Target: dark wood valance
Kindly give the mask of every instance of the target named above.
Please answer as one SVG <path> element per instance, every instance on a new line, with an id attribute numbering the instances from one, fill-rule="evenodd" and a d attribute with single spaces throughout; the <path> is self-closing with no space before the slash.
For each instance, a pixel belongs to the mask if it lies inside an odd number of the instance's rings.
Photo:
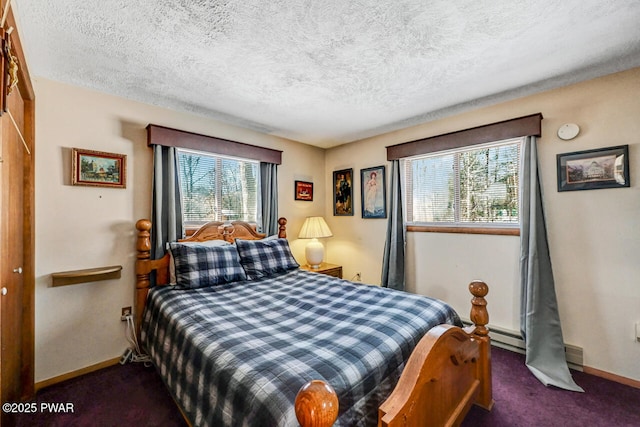
<path id="1" fill-rule="evenodd" d="M 416 140 L 387 147 L 387 160 L 392 160 L 456 148 L 526 136 L 541 136 L 541 112 L 531 115 L 495 123 L 440 135 Z"/>
<path id="2" fill-rule="evenodd" d="M 147 125 L 147 142 L 148 146 L 156 145 L 169 146 L 209 152 L 217 154 L 256 160 L 267 163 L 282 164 L 282 151 L 257 146 L 225 139 L 188 132 L 151 124 Z"/>

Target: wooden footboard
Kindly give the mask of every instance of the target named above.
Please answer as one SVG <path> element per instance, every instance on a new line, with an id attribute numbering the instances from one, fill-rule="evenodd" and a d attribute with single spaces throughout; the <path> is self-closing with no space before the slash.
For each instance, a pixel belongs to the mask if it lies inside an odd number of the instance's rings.
<path id="1" fill-rule="evenodd" d="M 473 295 L 471 314 L 471 319 L 474 325 L 467 328 L 461 328 L 450 325 L 440 325 L 430 330 L 421 340 L 413 351 L 393 392 L 379 408 L 378 427 L 406 426 L 459 426 L 473 403 L 489 410 L 493 407 L 491 370 L 490 341 L 487 328 L 488 316 L 485 297 L 489 289 L 484 282 L 474 281 L 468 286 Z M 295 407 L 299 422 L 304 427 L 328 427 L 334 424 L 338 414 L 337 398 L 330 387 L 320 381 L 314 380 L 312 384 L 305 385 L 297 396 Z"/>

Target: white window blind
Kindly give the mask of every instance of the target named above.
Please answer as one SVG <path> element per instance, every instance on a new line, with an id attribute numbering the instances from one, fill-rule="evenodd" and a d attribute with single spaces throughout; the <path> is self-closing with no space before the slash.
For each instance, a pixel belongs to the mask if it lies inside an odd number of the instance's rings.
<path id="1" fill-rule="evenodd" d="M 215 220 L 219 221 L 234 220 L 250 221 L 255 222 L 257 218 L 259 183 L 259 163 L 256 161 L 219 156 L 208 153 L 179 149 L 178 153 L 179 167 L 179 178 L 182 201 L 183 219 L 186 225 L 196 225 Z"/>
<path id="2" fill-rule="evenodd" d="M 520 150 L 522 139 L 517 139 L 492 143 L 407 158 L 403 160 L 404 172 L 405 209 L 407 223 L 414 224 L 468 226 L 517 226 L 519 222 L 519 201 L 518 178 L 520 159 Z"/>

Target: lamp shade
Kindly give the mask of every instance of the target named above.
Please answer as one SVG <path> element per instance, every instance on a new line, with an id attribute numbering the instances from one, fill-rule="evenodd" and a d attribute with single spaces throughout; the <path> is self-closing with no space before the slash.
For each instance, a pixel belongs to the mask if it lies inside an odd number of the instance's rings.
<path id="1" fill-rule="evenodd" d="M 332 232 L 323 218 L 324 217 L 307 217 L 301 229 L 298 237 L 302 239 L 323 238 L 332 236 Z"/>
<path id="2" fill-rule="evenodd" d="M 307 217 L 303 225 L 298 237 L 302 239 L 312 239 L 306 246 L 305 253 L 308 265 L 312 268 L 319 268 L 323 261 L 324 255 L 324 247 L 321 242 L 317 240 L 318 238 L 331 237 L 332 233 L 325 221 L 322 217 Z"/>

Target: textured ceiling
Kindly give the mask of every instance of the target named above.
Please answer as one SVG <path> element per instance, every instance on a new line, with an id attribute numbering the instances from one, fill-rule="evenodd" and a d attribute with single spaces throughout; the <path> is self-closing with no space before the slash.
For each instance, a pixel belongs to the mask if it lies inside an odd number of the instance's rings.
<path id="1" fill-rule="evenodd" d="M 13 0 L 31 74 L 177 110 L 190 112 L 239 126 L 319 146 L 328 147 L 399 129 L 474 108 L 603 75 L 640 65 L 640 1 L 636 0 L 457 0 L 125 0 Z"/>

